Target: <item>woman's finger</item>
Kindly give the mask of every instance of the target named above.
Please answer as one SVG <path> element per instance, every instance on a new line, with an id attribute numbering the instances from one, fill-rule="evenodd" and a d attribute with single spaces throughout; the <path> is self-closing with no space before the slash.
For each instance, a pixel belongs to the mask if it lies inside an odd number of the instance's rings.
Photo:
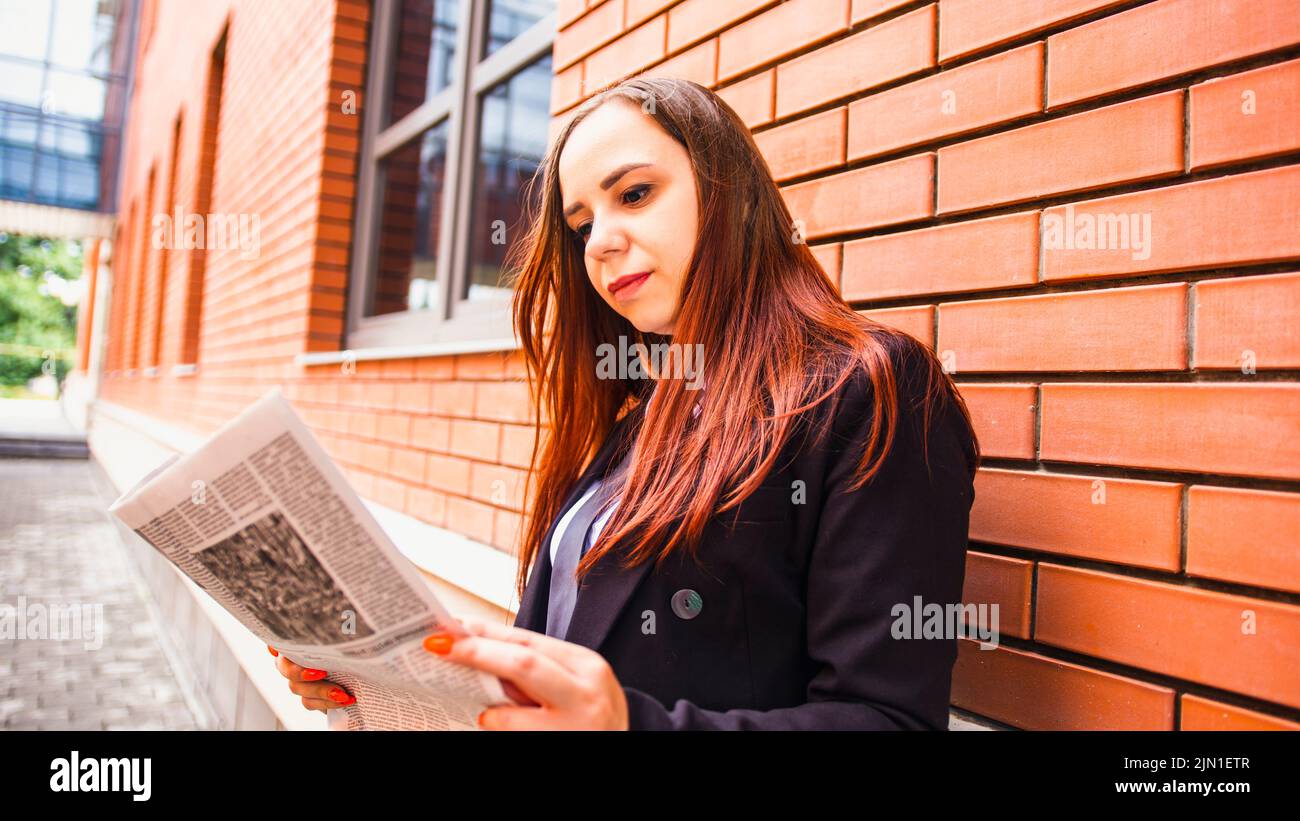
<path id="1" fill-rule="evenodd" d="M 484 671 L 514 683 L 525 694 L 540 705 L 565 709 L 577 705 L 584 697 L 578 687 L 578 681 L 570 671 L 555 660 L 533 648 L 484 636 L 472 635 L 458 638 L 442 657 Z"/>
<path id="2" fill-rule="evenodd" d="M 280 673 L 291 680 L 312 681 L 319 681 L 327 675 L 325 671 L 305 668 L 289 660 L 281 654 L 276 660 L 276 666 Z"/>
<path id="3" fill-rule="evenodd" d="M 303 697 L 301 701 L 305 709 L 315 710 L 326 712 L 331 709 L 335 709 L 346 705 L 341 705 L 328 700 L 317 699 L 308 697 Z"/>
<path id="4" fill-rule="evenodd" d="M 355 702 L 355 698 L 347 693 L 344 689 L 335 683 L 330 681 L 312 682 L 290 680 L 289 685 L 291 692 L 298 695 L 319 700 L 327 700 L 338 706 L 346 706 Z"/>
<path id="5" fill-rule="evenodd" d="M 460 620 L 467 630 L 472 636 L 482 636 L 535 649 L 556 661 L 571 672 L 578 675 L 588 673 L 592 660 L 592 652 L 584 647 L 529 630 L 472 618 Z"/>

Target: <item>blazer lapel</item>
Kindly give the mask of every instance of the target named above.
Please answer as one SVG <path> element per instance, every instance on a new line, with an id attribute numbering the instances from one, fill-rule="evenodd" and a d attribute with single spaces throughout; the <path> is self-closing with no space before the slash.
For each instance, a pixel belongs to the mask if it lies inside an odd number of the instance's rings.
<path id="1" fill-rule="evenodd" d="M 526 585 L 514 623 L 516 627 L 544 633 L 546 624 L 552 566 L 550 558 L 550 545 L 560 518 L 587 489 L 593 481 L 607 469 L 614 453 L 616 444 L 623 439 L 630 427 L 631 417 L 642 412 L 644 405 L 638 405 L 618 423 L 587 469 L 582 473 L 560 508 L 560 515 L 552 522 L 545 535 Z M 575 622 L 583 608 L 583 597 L 580 589 L 573 616 Z M 569 636 L 573 635 L 572 620 Z"/>

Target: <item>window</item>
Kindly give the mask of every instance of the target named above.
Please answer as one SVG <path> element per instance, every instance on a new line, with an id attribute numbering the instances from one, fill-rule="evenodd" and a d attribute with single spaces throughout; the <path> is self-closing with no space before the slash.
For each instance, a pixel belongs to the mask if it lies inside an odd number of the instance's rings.
<path id="1" fill-rule="evenodd" d="M 556 25 L 555 0 L 376 0 L 370 35 L 372 44 L 365 108 L 351 274 L 347 345 L 350 349 L 507 338 L 511 337 L 509 273 L 504 267 L 506 253 L 522 232 L 524 185 L 538 167 L 546 147 L 550 113 L 551 49 Z"/>

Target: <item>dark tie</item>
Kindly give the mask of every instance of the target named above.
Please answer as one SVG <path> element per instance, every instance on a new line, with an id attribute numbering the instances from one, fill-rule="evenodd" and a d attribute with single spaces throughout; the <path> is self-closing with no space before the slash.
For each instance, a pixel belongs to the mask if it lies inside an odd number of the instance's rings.
<path id="1" fill-rule="evenodd" d="M 588 533 L 605 504 L 621 487 L 628 460 L 625 458 L 614 472 L 604 479 L 601 487 L 586 500 L 577 511 L 560 538 L 550 579 L 546 635 L 563 639 L 566 635 L 577 597 L 577 584 L 574 578 L 574 571 L 585 552 Z"/>

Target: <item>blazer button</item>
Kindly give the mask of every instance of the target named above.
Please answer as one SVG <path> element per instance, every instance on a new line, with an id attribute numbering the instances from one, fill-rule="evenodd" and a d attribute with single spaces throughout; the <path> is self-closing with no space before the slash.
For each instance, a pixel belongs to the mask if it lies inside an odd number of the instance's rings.
<path id="1" fill-rule="evenodd" d="M 671 601 L 672 611 L 680 618 L 686 620 L 692 619 L 699 615 L 703 606 L 703 600 L 699 593 L 691 589 L 681 589 L 674 594 Z"/>

